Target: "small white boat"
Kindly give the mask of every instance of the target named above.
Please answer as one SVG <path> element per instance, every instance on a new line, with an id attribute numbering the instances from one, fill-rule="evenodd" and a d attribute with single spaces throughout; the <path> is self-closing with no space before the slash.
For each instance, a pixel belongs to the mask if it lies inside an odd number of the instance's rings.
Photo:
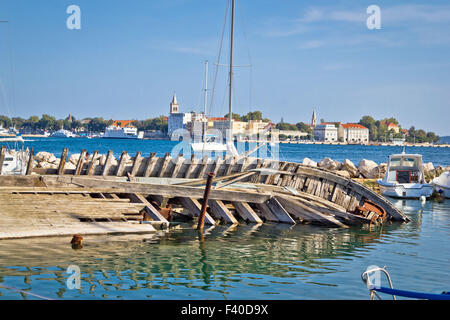
<path id="1" fill-rule="evenodd" d="M 436 191 L 443 194 L 445 198 L 450 198 L 450 172 L 444 172 L 438 177 L 434 179 L 433 179 L 432 183 Z"/>
<path id="2" fill-rule="evenodd" d="M 195 153 L 204 152 L 226 152 L 228 149 L 226 144 L 220 141 L 218 141 L 218 137 L 214 135 L 207 135 L 205 141 L 199 142 L 194 142 L 190 144 L 192 148 Z"/>
<path id="3" fill-rule="evenodd" d="M 431 196 L 433 192 L 433 185 L 426 183 L 425 178 L 422 161 L 422 156 L 419 154 L 403 154 L 394 154 L 389 157 L 386 174 L 383 179 L 378 179 L 377 182 L 383 195 L 397 198 L 419 198 L 424 195 L 427 198 Z"/>
<path id="4" fill-rule="evenodd" d="M 24 150 L 24 142 L 23 138 L 19 136 L 20 137 L 6 138 L 1 138 L 0 143 L 6 145 L 10 144 L 14 144 L 14 148 L 7 148 L 3 161 L 1 173 L 3 175 L 23 175 L 25 174 L 29 153 Z"/>
<path id="5" fill-rule="evenodd" d="M 51 137 L 55 137 L 68 138 L 76 137 L 76 135 L 70 131 L 63 129 L 61 129 L 51 134 Z"/>

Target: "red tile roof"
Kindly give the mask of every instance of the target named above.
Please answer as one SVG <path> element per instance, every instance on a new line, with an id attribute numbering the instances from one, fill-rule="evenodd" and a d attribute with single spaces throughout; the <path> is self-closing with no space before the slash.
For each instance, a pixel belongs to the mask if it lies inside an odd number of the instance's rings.
<path id="1" fill-rule="evenodd" d="M 120 127 L 124 128 L 122 127 L 132 126 L 131 123 L 137 120 L 115 120 L 113 124 L 115 126 L 119 126 L 118 124 L 120 123 Z"/>
<path id="2" fill-rule="evenodd" d="M 347 129 L 348 128 L 352 128 L 365 129 L 369 129 L 359 124 L 349 123 L 346 124 L 342 124 L 343 127 Z"/>

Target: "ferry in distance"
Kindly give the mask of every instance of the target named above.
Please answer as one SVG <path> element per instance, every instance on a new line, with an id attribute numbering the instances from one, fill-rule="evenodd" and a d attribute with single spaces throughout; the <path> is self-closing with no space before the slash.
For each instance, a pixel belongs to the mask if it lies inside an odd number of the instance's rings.
<path id="1" fill-rule="evenodd" d="M 68 138 L 78 137 L 75 134 L 70 131 L 63 129 L 61 129 L 51 134 L 51 137 Z"/>
<path id="2" fill-rule="evenodd" d="M 131 127 L 123 127 L 123 128 L 116 126 L 110 126 L 105 129 L 105 132 L 102 137 L 104 138 L 117 139 L 142 139 L 143 137 L 143 132 L 138 132 L 137 128 Z"/>

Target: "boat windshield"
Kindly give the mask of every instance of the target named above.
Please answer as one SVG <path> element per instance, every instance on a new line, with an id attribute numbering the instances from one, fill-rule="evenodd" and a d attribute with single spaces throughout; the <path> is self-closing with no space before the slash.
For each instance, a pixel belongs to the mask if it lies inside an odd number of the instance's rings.
<path id="1" fill-rule="evenodd" d="M 420 166 L 420 159 L 421 158 L 404 156 L 405 157 L 395 157 L 391 158 L 390 163 L 390 170 L 419 170 Z"/>

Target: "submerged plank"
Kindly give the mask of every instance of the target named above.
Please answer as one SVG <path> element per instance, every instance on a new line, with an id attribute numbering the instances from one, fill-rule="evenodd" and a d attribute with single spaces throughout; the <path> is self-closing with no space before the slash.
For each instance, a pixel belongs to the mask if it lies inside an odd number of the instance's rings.
<path id="1" fill-rule="evenodd" d="M 264 223 L 261 219 L 256 213 L 250 206 L 248 203 L 244 202 L 240 202 L 232 201 L 233 205 L 240 216 L 245 220 L 247 220 L 253 223 Z"/>
<path id="2" fill-rule="evenodd" d="M 237 224 L 238 222 L 222 201 L 218 200 L 209 200 L 208 203 L 211 210 L 214 214 L 216 217 L 220 217 L 224 219 L 226 223 L 233 224 Z"/>

